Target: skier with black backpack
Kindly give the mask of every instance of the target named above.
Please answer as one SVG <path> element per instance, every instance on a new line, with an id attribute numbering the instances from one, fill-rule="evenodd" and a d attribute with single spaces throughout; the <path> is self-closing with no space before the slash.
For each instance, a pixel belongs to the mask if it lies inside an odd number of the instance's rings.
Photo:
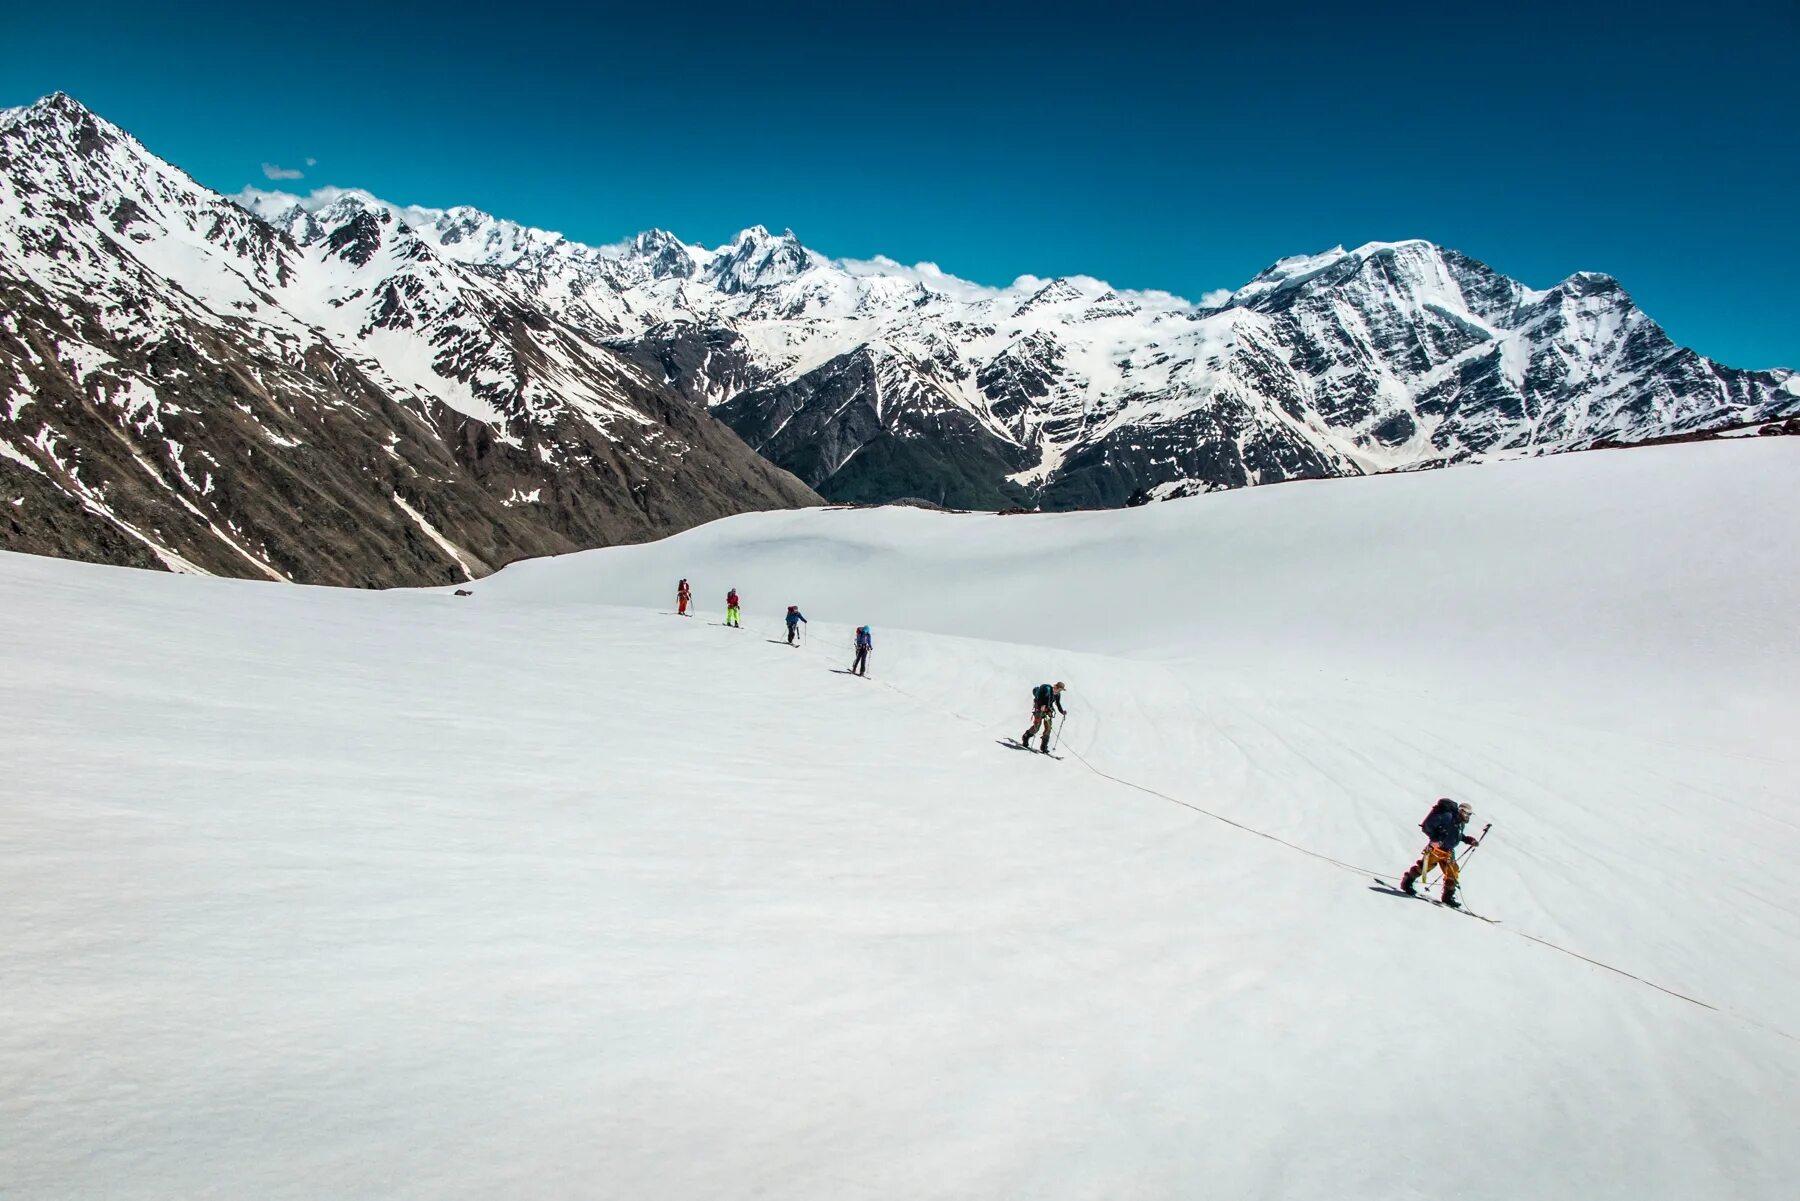
<path id="1" fill-rule="evenodd" d="M 1020 743 L 1029 751 L 1031 737 L 1043 726 L 1039 749 L 1042 753 L 1048 753 L 1054 717 L 1053 712 L 1067 715 L 1060 698 L 1065 689 L 1065 684 L 1059 681 L 1053 685 L 1041 684 L 1034 688 L 1032 694 L 1033 707 L 1031 727 L 1020 737 Z"/>
<path id="2" fill-rule="evenodd" d="M 1444 880 L 1441 900 L 1444 905 L 1454 908 L 1462 908 L 1455 896 L 1459 874 L 1456 852 L 1461 845 L 1478 846 L 1479 840 L 1463 833 L 1474 812 L 1468 803 L 1459 803 L 1449 798 L 1440 798 L 1419 826 L 1430 840 L 1417 862 L 1409 868 L 1400 880 L 1400 889 L 1409 895 L 1416 896 L 1415 883 L 1431 866 L 1440 866 Z"/>

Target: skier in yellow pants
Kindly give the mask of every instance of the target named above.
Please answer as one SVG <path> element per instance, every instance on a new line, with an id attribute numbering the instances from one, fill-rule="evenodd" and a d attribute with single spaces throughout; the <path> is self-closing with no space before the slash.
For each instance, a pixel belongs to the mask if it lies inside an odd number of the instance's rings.
<path id="1" fill-rule="evenodd" d="M 1478 846 L 1478 840 L 1465 834 L 1464 829 L 1473 813 L 1470 805 L 1442 797 L 1420 825 L 1431 841 L 1418 861 L 1407 870 L 1400 880 L 1400 888 L 1410 895 L 1416 895 L 1415 882 L 1434 865 L 1442 869 L 1444 881 L 1441 899 L 1444 904 L 1456 908 L 1461 907 L 1455 896 L 1459 874 L 1455 852 L 1461 845 Z"/>

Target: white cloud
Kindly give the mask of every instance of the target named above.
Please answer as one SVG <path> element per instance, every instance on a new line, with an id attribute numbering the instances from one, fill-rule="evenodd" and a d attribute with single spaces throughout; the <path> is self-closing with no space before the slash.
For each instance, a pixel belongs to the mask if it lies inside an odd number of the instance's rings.
<path id="1" fill-rule="evenodd" d="M 922 284 L 932 291 L 968 300 L 1001 295 L 1003 290 L 967 281 L 943 272 L 936 263 L 922 262 L 909 267 L 885 256 L 878 255 L 869 260 L 849 259 L 834 260 L 841 269 L 854 276 L 880 276 L 899 279 Z"/>
<path id="2" fill-rule="evenodd" d="M 308 157 L 304 159 L 306 167 L 310 168 L 316 166 L 318 160 L 314 157 Z"/>
<path id="3" fill-rule="evenodd" d="M 1234 293 L 1231 289 L 1222 288 L 1205 292 L 1200 299 L 1200 306 L 1206 308 L 1216 308 L 1226 303 Z"/>
<path id="4" fill-rule="evenodd" d="M 299 179 L 304 177 L 304 171 L 297 169 L 286 168 L 266 162 L 262 164 L 262 170 L 267 179 L 274 181 Z M 310 166 L 313 160 L 308 160 Z"/>

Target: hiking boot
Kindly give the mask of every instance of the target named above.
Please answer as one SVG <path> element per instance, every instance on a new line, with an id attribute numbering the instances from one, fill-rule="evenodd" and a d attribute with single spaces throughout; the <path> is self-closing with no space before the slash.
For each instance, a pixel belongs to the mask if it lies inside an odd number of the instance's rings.
<path id="1" fill-rule="evenodd" d="M 1415 883 L 1420 873 L 1417 865 L 1413 865 L 1402 877 L 1399 883 L 1400 890 L 1410 896 L 1418 896 L 1415 886 Z"/>
<path id="2" fill-rule="evenodd" d="M 1456 889 L 1454 884 L 1447 884 L 1442 893 L 1441 901 L 1445 906 L 1458 909 L 1462 908 L 1461 902 L 1455 897 Z"/>

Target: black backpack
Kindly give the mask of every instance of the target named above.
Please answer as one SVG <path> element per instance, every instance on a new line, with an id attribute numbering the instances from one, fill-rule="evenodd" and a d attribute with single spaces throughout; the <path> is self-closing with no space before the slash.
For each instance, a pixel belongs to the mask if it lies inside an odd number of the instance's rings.
<path id="1" fill-rule="evenodd" d="M 1034 688 L 1032 695 L 1035 703 L 1047 706 L 1051 703 L 1054 697 L 1054 690 L 1052 686 L 1047 684 L 1042 684 Z"/>
<path id="2" fill-rule="evenodd" d="M 1420 829 L 1430 835 L 1434 820 L 1441 815 L 1448 815 L 1454 818 L 1458 812 L 1458 803 L 1448 798 L 1442 798 L 1437 801 L 1427 815 L 1426 819 L 1420 823 Z"/>

